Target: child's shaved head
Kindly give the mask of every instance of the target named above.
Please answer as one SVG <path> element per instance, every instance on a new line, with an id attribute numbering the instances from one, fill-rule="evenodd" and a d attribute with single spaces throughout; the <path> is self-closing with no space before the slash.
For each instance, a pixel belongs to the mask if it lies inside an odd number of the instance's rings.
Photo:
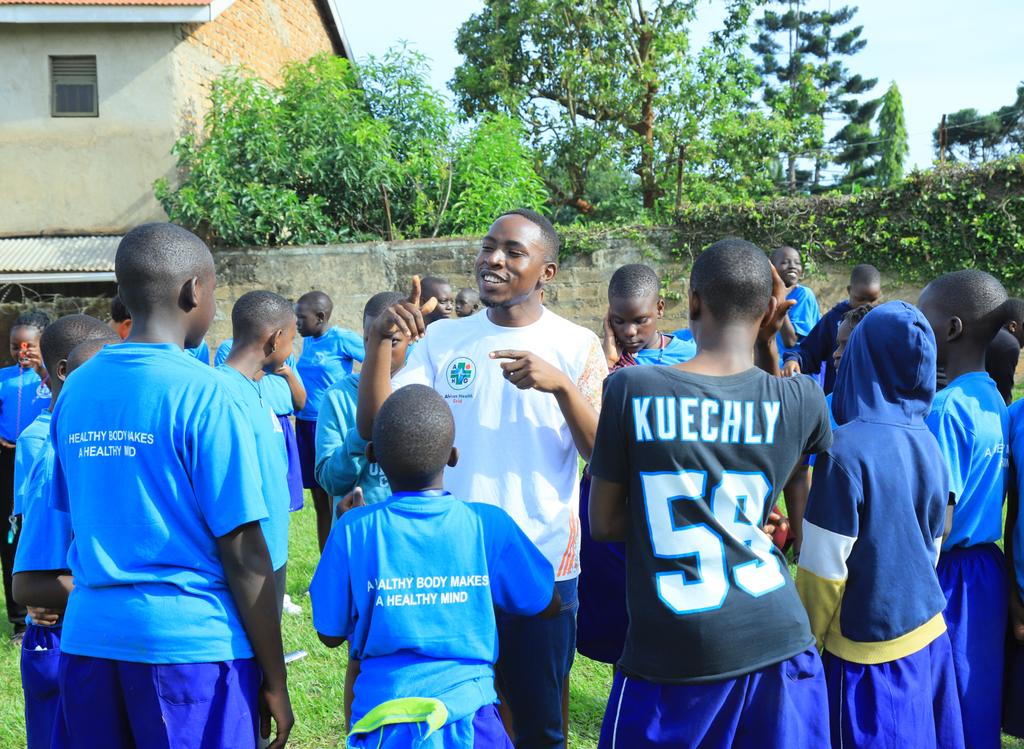
<path id="1" fill-rule="evenodd" d="M 639 264 L 627 264 L 616 270 L 609 283 L 608 292 L 609 301 L 618 298 L 626 299 L 643 298 L 660 295 L 660 281 L 657 273 L 647 265 Z"/>
<path id="2" fill-rule="evenodd" d="M 393 305 L 405 299 L 406 295 L 400 292 L 380 292 L 372 296 L 366 303 L 363 310 L 363 318 L 364 326 L 377 318 L 387 309 Z"/>
<path id="3" fill-rule="evenodd" d="M 690 291 L 699 297 L 702 305 L 707 308 L 718 322 L 756 321 L 765 314 L 772 292 L 773 283 L 770 263 L 764 252 L 752 243 L 736 238 L 727 238 L 712 244 L 698 256 L 691 270 Z"/>
<path id="4" fill-rule="evenodd" d="M 455 429 L 452 413 L 444 398 L 433 389 L 423 385 L 409 385 L 394 392 L 384 403 L 374 421 L 372 439 L 374 456 L 392 485 L 413 489 L 429 487 L 443 471 L 451 458 Z"/>
<path id="5" fill-rule="evenodd" d="M 40 344 L 44 366 L 52 376 L 57 374 L 59 361 L 68 360 L 73 349 L 87 341 L 102 341 L 106 343 L 120 340 L 112 332 L 107 324 L 91 316 L 83 314 L 74 314 L 59 318 L 44 330 Z"/>
<path id="6" fill-rule="evenodd" d="M 92 358 L 106 345 L 117 344 L 121 342 L 119 337 L 108 330 L 108 334 L 105 338 L 92 339 L 81 343 L 71 350 L 67 357 L 67 373 L 70 374 Z"/>
<path id="7" fill-rule="evenodd" d="M 129 231 L 122 239 L 116 252 L 115 271 L 118 283 L 118 295 L 130 314 L 134 317 L 160 307 L 177 304 L 181 287 L 193 277 L 212 279 L 215 275 L 213 259 L 209 249 L 200 238 L 183 228 L 169 223 L 144 224 Z"/>
<path id="8" fill-rule="evenodd" d="M 297 304 L 304 307 L 308 307 L 310 311 L 324 313 L 328 318 L 333 311 L 333 302 L 330 296 L 323 291 L 315 290 L 304 294 L 297 299 Z"/>
<path id="9" fill-rule="evenodd" d="M 287 299 L 273 292 L 262 290 L 257 290 L 245 294 L 236 301 L 231 313 L 233 337 L 236 343 L 247 343 L 259 339 L 272 330 L 294 327 L 295 316 L 292 305 Z"/>

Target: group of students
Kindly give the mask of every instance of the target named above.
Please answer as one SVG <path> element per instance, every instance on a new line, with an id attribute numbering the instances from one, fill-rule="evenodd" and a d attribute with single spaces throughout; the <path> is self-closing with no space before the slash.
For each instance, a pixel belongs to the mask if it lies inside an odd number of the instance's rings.
<path id="1" fill-rule="evenodd" d="M 1024 575 L 1013 463 L 1024 460 L 1024 411 L 1007 403 L 985 368 L 1001 338 L 1024 330 L 1020 304 L 982 270 L 953 272 L 928 284 L 917 304 L 881 300 L 881 277 L 871 265 L 854 267 L 846 300 L 821 317 L 795 249 L 766 252 L 738 238 L 718 241 L 696 257 L 688 288 L 689 329 L 664 334 L 660 279 L 647 265 L 624 265 L 611 278 L 602 338 L 543 307 L 543 292 L 557 276 L 559 237 L 547 218 L 525 208 L 498 216 L 483 239 L 473 269 L 479 289 L 458 292 L 436 277 L 414 278 L 411 293 L 379 292 L 364 305 L 361 336 L 331 325 L 332 300 L 317 290 L 291 302 L 267 290 L 246 293 L 231 310 L 232 339 L 221 344 L 211 369 L 204 339 L 214 315 L 215 263 L 203 241 L 170 223 L 142 225 L 125 235 L 115 256 L 118 293 L 109 324 L 83 314 L 49 320 L 28 312 L 10 330 L 14 366 L 0 371 L 0 470 L 13 500 L 8 611 L 29 607 L 21 660 L 29 747 L 284 747 L 293 723 L 281 637 L 290 512 L 301 507 L 303 487 L 312 491 L 322 556 L 309 587 L 315 629 L 326 647 L 349 646 L 344 709 L 350 747 L 556 747 L 567 745 L 568 678 L 575 652 L 617 665 L 600 737 L 600 747 L 997 747 L 1001 728 L 1019 734 L 1024 668 L 1014 637 L 1024 638 Z M 775 504 L 784 485 L 791 532 Z M 1007 493 L 1006 560 L 998 548 Z M 794 581 L 782 549 L 791 548 L 800 569 Z"/>

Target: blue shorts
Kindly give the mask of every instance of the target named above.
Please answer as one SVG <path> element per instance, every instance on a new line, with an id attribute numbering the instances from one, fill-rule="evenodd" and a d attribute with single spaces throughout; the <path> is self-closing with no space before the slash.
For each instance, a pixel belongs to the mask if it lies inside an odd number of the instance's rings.
<path id="1" fill-rule="evenodd" d="M 575 650 L 576 613 L 578 606 L 576 578 L 555 583 L 563 603 L 560 613 L 551 619 L 517 616 L 497 612 L 497 626 L 499 638 L 499 658 L 495 668 L 499 695 L 512 711 L 516 747 L 565 747 L 566 739 L 563 730 L 561 707 L 563 688 L 572 667 Z"/>
<path id="2" fill-rule="evenodd" d="M 422 724 L 393 724 L 368 734 L 350 735 L 347 740 L 347 746 L 352 749 L 512 749 L 512 744 L 505 730 L 495 705 L 485 705 L 466 718 L 446 725 L 424 739 Z"/>
<path id="3" fill-rule="evenodd" d="M 262 676 L 254 658 L 238 659 L 226 662 L 158 665 L 111 660 L 63 653 L 60 664 L 60 685 L 62 697 L 62 717 L 67 728 L 68 746 L 74 748 L 135 749 L 256 749 L 259 717 L 257 702 Z"/>
<path id="4" fill-rule="evenodd" d="M 296 437 L 290 417 L 278 415 L 277 417 L 283 432 L 288 465 L 287 476 L 290 497 L 289 510 L 293 512 L 303 509 L 304 504 L 304 489 Z"/>
<path id="5" fill-rule="evenodd" d="M 809 749 L 829 746 L 828 708 L 825 679 L 819 654 L 812 648 L 788 660 L 733 679 L 698 684 L 661 684 L 627 676 L 616 670 L 597 749 L 673 749 L 730 747 L 734 749 Z"/>
<path id="6" fill-rule="evenodd" d="M 825 651 L 823 661 L 828 687 L 832 747 L 900 747 L 904 749 L 964 749 L 964 733 L 948 635 L 944 633 L 916 653 L 894 661 L 869 665 L 849 662 Z"/>
<path id="7" fill-rule="evenodd" d="M 1000 737 L 1005 641 L 1008 618 L 1008 580 L 1003 553 L 994 543 L 941 552 L 937 568 L 938 578 L 947 602 L 945 615 L 951 647 L 967 747 L 999 747 Z"/>
<path id="8" fill-rule="evenodd" d="M 315 464 L 316 460 L 315 449 L 316 430 L 317 422 L 296 418 L 295 425 L 296 444 L 299 459 L 302 485 L 305 489 L 315 489 L 320 487 L 315 478 Z"/>
<path id="9" fill-rule="evenodd" d="M 58 675 L 60 658 L 60 642 L 61 628 L 42 626 L 28 623 L 22 643 L 21 662 L 21 674 L 25 705 L 25 723 L 28 749 L 51 749 L 57 715 L 60 708 Z"/>
<path id="10" fill-rule="evenodd" d="M 625 571 L 625 545 L 621 543 L 605 543 L 594 541 L 589 532 L 589 504 L 590 474 L 585 472 L 580 484 L 580 556 L 581 570 L 578 587 L 579 609 L 577 619 L 576 650 L 592 660 L 613 664 L 622 656 L 628 624 Z"/>

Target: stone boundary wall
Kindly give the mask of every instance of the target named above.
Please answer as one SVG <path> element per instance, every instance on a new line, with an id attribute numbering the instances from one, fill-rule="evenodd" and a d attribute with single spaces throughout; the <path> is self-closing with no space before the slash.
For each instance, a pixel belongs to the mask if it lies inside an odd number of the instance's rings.
<path id="1" fill-rule="evenodd" d="M 412 274 L 435 275 L 448 279 L 455 290 L 463 286 L 477 286 L 473 278 L 473 264 L 479 245 L 479 238 L 441 238 L 387 242 L 380 241 L 357 244 L 220 250 L 215 253 L 218 272 L 218 313 L 208 338 L 212 346 L 230 335 L 230 310 L 235 301 L 247 291 L 266 288 L 293 300 L 309 290 L 322 289 L 335 301 L 334 323 L 355 330 L 360 330 L 362 306 L 375 292 L 407 289 Z M 545 303 L 554 311 L 599 333 L 607 302 L 607 283 L 616 268 L 626 263 L 641 262 L 650 264 L 669 280 L 667 291 L 678 299 L 667 299 L 663 330 L 670 331 L 687 325 L 685 294 L 690 261 L 671 256 L 669 231 L 648 234 L 650 244 L 644 246 L 634 239 L 605 239 L 594 242 L 594 251 L 565 258 L 553 283 L 547 287 Z M 816 266 L 804 281 L 816 294 L 823 312 L 845 297 L 849 268 L 838 265 Z M 883 275 L 886 298 L 915 302 L 922 287 L 894 282 Z"/>

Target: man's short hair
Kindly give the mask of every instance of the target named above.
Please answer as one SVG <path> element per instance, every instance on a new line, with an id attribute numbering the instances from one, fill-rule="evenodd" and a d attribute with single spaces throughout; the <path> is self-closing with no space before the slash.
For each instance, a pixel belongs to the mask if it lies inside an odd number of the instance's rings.
<path id="1" fill-rule="evenodd" d="M 519 215 L 534 224 L 541 230 L 545 251 L 545 260 L 549 262 L 557 262 L 561 247 L 561 240 L 552 223 L 543 215 L 531 209 L 525 208 L 517 208 L 501 214 L 498 218 L 509 215 Z"/>
<path id="2" fill-rule="evenodd" d="M 294 312 L 291 302 L 276 293 L 264 290 L 255 290 L 242 295 L 233 306 L 231 314 L 233 337 L 235 341 L 249 341 L 258 339 L 266 330 L 287 327 L 294 319 Z"/>
<path id="3" fill-rule="evenodd" d="M 754 244 L 740 238 L 726 238 L 711 245 L 699 254 L 691 270 L 690 290 L 698 295 L 702 305 L 708 308 L 717 321 L 725 323 L 741 320 L 757 320 L 765 314 L 772 294 L 773 279 L 769 260 L 765 253 Z"/>
<path id="4" fill-rule="evenodd" d="M 850 286 L 868 286 L 881 285 L 881 274 L 875 266 L 868 264 L 860 264 L 855 266 L 851 271 L 850 282 Z"/>

